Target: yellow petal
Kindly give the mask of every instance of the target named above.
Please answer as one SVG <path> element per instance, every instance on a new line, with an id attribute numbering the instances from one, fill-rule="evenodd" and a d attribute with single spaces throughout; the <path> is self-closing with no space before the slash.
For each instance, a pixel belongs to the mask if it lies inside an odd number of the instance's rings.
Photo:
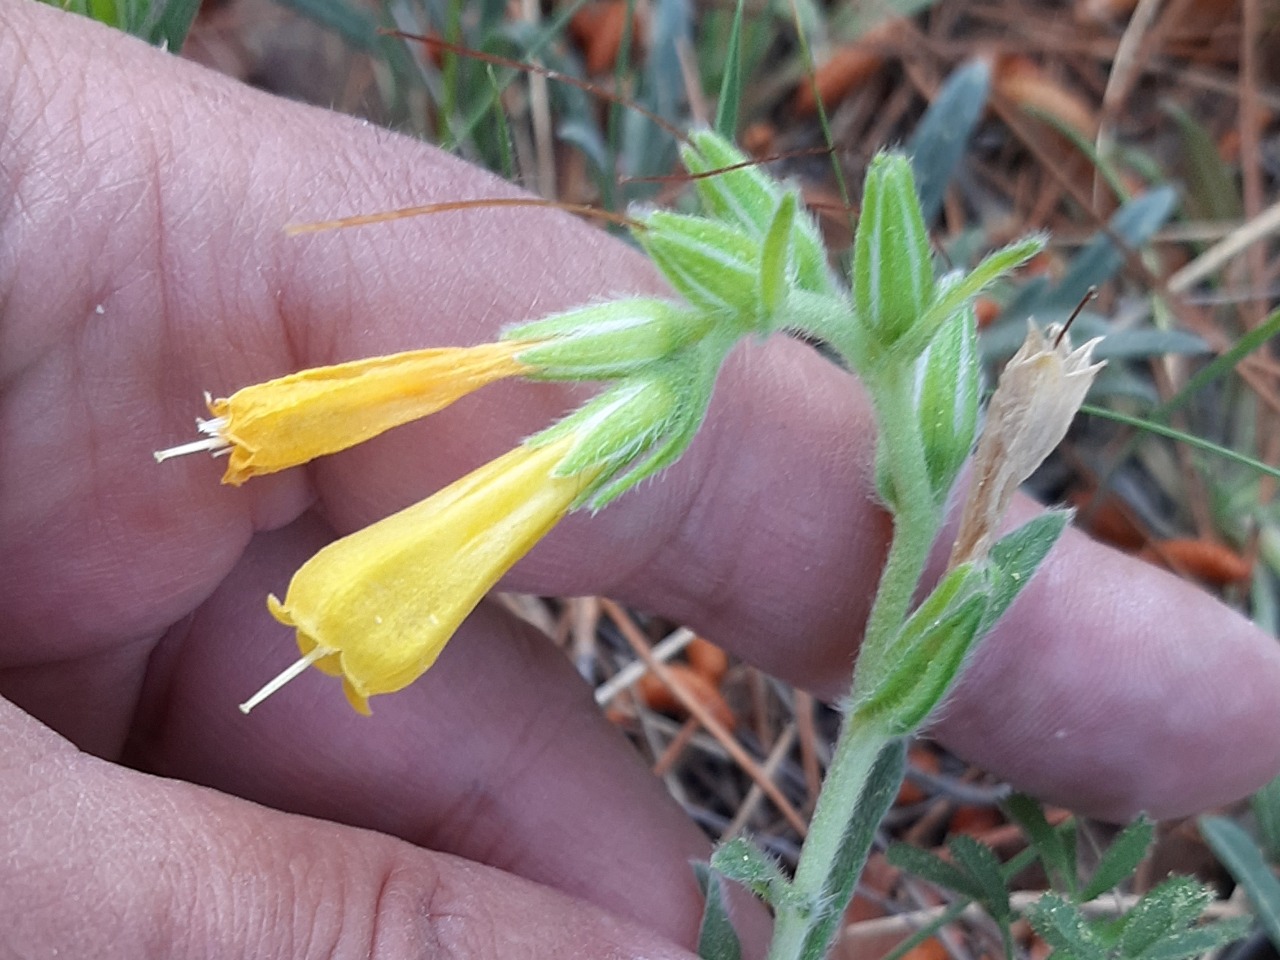
<path id="1" fill-rule="evenodd" d="M 551 473 L 577 441 L 572 434 L 536 450 L 522 446 L 489 463 L 422 502 L 327 546 L 295 574 L 283 603 L 271 597 L 268 605 L 277 619 L 296 628 L 299 647 L 305 658 L 322 651 L 314 663 L 319 670 L 343 677 L 345 694 L 357 710 L 368 714 L 367 697 L 404 688 L 430 667 L 451 635 L 500 577 L 558 522 L 595 474 L 556 477 Z"/>
<path id="2" fill-rule="evenodd" d="M 210 401 L 210 409 L 216 419 L 202 424 L 202 431 L 216 435 L 232 449 L 223 482 L 237 486 L 253 476 L 279 471 L 351 447 L 391 428 L 435 412 L 488 383 L 525 372 L 528 368 L 513 358 L 529 343 L 503 342 L 464 348 L 424 349 L 307 370 L 242 389 L 228 398 Z"/>

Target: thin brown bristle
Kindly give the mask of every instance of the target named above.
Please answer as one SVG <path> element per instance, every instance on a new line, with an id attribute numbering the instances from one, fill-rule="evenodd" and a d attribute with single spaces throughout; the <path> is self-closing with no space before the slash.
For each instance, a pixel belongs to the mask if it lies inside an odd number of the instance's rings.
<path id="1" fill-rule="evenodd" d="M 578 78 L 541 65 L 523 62 L 498 55 L 479 51 L 435 37 L 408 33 L 393 29 L 382 29 L 381 34 L 406 40 L 419 42 L 429 47 L 497 66 L 536 74 L 569 85 L 607 101 L 632 109 L 648 119 L 680 143 L 689 143 L 686 134 L 668 121 L 643 106 L 617 94 Z"/>
<path id="2" fill-rule="evenodd" d="M 721 175 L 745 168 L 767 164 L 789 159 L 819 155 L 829 155 L 832 151 L 832 147 L 824 146 L 772 154 L 764 157 L 750 159 L 723 167 L 698 173 L 688 173 L 640 177 L 620 177 L 619 184 L 638 184 L 651 183 L 656 184 L 689 182 Z"/>
<path id="3" fill-rule="evenodd" d="M 481 208 L 550 208 L 635 229 L 644 229 L 644 224 L 620 214 L 583 204 L 566 203 L 533 197 L 523 198 L 488 198 L 442 202 L 404 208 L 372 214 L 359 215 L 324 221 L 285 225 L 285 233 L 290 236 L 321 232 L 328 230 L 382 223 L 405 218 Z"/>

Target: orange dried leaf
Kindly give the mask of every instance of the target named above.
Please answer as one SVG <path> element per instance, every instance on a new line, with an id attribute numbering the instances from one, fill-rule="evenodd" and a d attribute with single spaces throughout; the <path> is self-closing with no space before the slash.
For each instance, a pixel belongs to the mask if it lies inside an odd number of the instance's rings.
<path id="1" fill-rule="evenodd" d="M 1078 510 L 1077 519 L 1094 538 L 1122 549 L 1131 550 L 1139 549 L 1146 544 L 1148 538 L 1142 528 L 1138 526 L 1125 510 L 1115 496 L 1109 494 L 1099 499 L 1097 491 L 1076 490 L 1069 495 L 1068 500 Z"/>
<path id="2" fill-rule="evenodd" d="M 904 22 L 901 18 L 893 17 L 877 25 L 856 41 L 837 48 L 832 55 L 798 86 L 793 102 L 793 109 L 800 117 L 815 114 L 819 97 L 825 109 L 830 109 L 876 74 L 886 62 L 886 48 L 901 28 Z"/>
<path id="3" fill-rule="evenodd" d="M 1222 544 L 1205 539 L 1175 538 L 1159 541 L 1145 549 L 1138 555 L 1152 562 L 1170 567 L 1179 572 L 1184 572 L 1207 584 L 1219 587 L 1249 579 L 1253 568 L 1247 559 L 1234 550 Z"/>
<path id="4" fill-rule="evenodd" d="M 702 637 L 697 637 L 686 646 L 685 654 L 691 667 L 713 684 L 718 686 L 728 671 L 729 662 L 728 655 L 721 649 Z"/>
<path id="5" fill-rule="evenodd" d="M 1098 122 L 1093 107 L 1079 95 L 1045 74 L 1036 63 L 1024 56 L 1011 55 L 1000 58 L 997 62 L 993 84 L 996 93 L 1022 109 L 1051 118 L 1060 125 L 1077 133 L 1081 138 L 1091 141 L 1096 137 Z"/>
<path id="6" fill-rule="evenodd" d="M 736 716 L 715 685 L 691 667 L 680 664 L 668 664 L 665 671 L 673 684 L 678 684 L 688 696 L 707 708 L 719 723 L 731 730 L 736 724 Z M 636 691 L 649 709 L 683 718 L 688 712 L 674 691 L 655 674 L 647 673 L 636 683 Z"/>

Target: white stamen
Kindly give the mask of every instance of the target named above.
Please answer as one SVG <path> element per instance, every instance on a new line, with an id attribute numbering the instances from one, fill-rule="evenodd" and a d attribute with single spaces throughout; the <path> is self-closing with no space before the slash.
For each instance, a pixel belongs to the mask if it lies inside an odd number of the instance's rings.
<path id="1" fill-rule="evenodd" d="M 211 419 L 196 419 L 197 430 L 207 438 L 158 451 L 153 454 L 158 463 L 176 457 L 199 452 L 208 451 L 214 456 L 229 454 L 232 444 L 222 433 L 227 425 L 226 418 L 219 417 Z"/>
<path id="2" fill-rule="evenodd" d="M 294 663 L 265 685 L 260 690 L 239 706 L 240 711 L 247 715 L 257 706 L 267 698 L 289 682 L 297 677 L 318 660 L 335 651 L 317 646 L 311 652 Z"/>

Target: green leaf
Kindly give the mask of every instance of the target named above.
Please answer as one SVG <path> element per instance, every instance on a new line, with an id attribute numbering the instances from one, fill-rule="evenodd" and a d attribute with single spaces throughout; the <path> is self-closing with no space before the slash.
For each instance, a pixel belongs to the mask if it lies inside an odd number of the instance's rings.
<path id="1" fill-rule="evenodd" d="M 1120 944 L 1126 957 L 1143 956 L 1160 941 L 1195 924 L 1212 898 L 1211 893 L 1195 879 L 1187 876 L 1174 876 L 1147 892 L 1124 917 Z"/>
<path id="2" fill-rule="evenodd" d="M 704 908 L 699 931 L 697 954 L 703 960 L 740 960 L 741 954 L 740 942 L 730 920 L 726 906 L 721 882 L 710 867 L 703 863 L 694 863 L 693 866 L 699 887 L 704 897 Z"/>
<path id="3" fill-rule="evenodd" d="M 1113 841 L 1103 855 L 1092 877 L 1079 896 L 1080 901 L 1089 901 L 1112 889 L 1132 874 L 1145 855 L 1154 837 L 1154 823 L 1144 816 L 1140 816 L 1137 820 L 1126 827 Z"/>
<path id="4" fill-rule="evenodd" d="M 1231 821 L 1220 817 L 1202 817 L 1198 823 L 1202 834 L 1218 858 L 1236 880 L 1244 887 L 1269 938 L 1280 950 L 1280 882 L 1268 867 L 1257 846 L 1243 830 Z"/>
<path id="5" fill-rule="evenodd" d="M 1027 912 L 1027 917 L 1033 927 L 1055 950 L 1055 957 L 1061 950 L 1077 960 L 1107 960 L 1106 950 L 1080 910 L 1073 904 L 1052 893 L 1046 893 Z"/>
<path id="6" fill-rule="evenodd" d="M 932 223 L 940 210 L 947 185 L 967 149 L 971 136 L 985 108 L 990 88 L 991 71 L 987 61 L 981 59 L 970 62 L 953 73 L 943 85 L 921 119 L 905 151 L 910 156 L 915 173 L 923 220 L 927 224 Z"/>
<path id="7" fill-rule="evenodd" d="M 925 720 L 949 689 L 974 641 L 988 601 L 985 594 L 983 573 L 970 564 L 963 564 L 948 572 L 887 645 L 865 644 L 858 660 L 849 712 L 855 722 L 864 722 L 897 735 L 908 733 Z"/>
<path id="8" fill-rule="evenodd" d="M 992 582 L 987 613 L 982 625 L 984 631 L 994 625 L 1030 581 L 1037 569 L 1061 536 L 1073 515 L 1072 510 L 1051 510 L 1036 517 L 1003 537 L 992 547 L 988 560 Z"/>
<path id="9" fill-rule="evenodd" d="M 799 956 L 806 959 L 819 960 L 825 956 L 850 900 L 871 848 L 877 827 L 894 800 L 904 777 L 906 764 L 906 745 L 903 739 L 894 739 L 881 750 L 872 765 L 845 831 L 839 841 L 837 855 L 823 887 L 817 904 L 818 918 L 811 926 Z"/>
<path id="10" fill-rule="evenodd" d="M 788 892 L 790 882 L 777 863 L 757 846 L 745 838 L 737 837 L 716 847 L 711 859 L 711 867 L 727 878 L 745 886 L 768 904 L 773 905 Z"/>
<path id="11" fill-rule="evenodd" d="M 995 920 L 1003 926 L 1009 923 L 1013 916 L 1009 901 L 1009 895 L 999 861 L 989 847 L 966 835 L 957 835 L 948 842 L 948 846 L 956 863 L 970 875 L 981 892 L 979 900 Z"/>
<path id="12" fill-rule="evenodd" d="M 980 902 L 984 900 L 984 889 L 980 882 L 970 874 L 930 852 L 905 843 L 894 843 L 887 848 L 886 857 L 889 863 L 940 887 L 950 890 L 973 901 Z"/>
<path id="13" fill-rule="evenodd" d="M 1040 802 L 1025 794 L 1016 793 L 1009 796 L 1002 805 L 1007 813 L 1024 831 L 1055 886 L 1070 893 L 1077 889 L 1075 852 L 1066 842 L 1063 833 L 1047 822 Z"/>
<path id="14" fill-rule="evenodd" d="M 741 66 L 741 37 L 745 0 L 738 0 L 730 30 L 728 41 L 723 53 L 725 67 L 720 90 L 720 94 L 714 126 L 715 130 L 723 137 L 729 140 L 735 139 L 742 85 Z"/>
<path id="15" fill-rule="evenodd" d="M 1161 940 L 1141 956 L 1140 960 L 1187 960 L 1192 957 L 1201 957 L 1247 936 L 1251 927 L 1250 918 L 1238 917 L 1227 919 L 1189 930 L 1182 930 Z"/>

